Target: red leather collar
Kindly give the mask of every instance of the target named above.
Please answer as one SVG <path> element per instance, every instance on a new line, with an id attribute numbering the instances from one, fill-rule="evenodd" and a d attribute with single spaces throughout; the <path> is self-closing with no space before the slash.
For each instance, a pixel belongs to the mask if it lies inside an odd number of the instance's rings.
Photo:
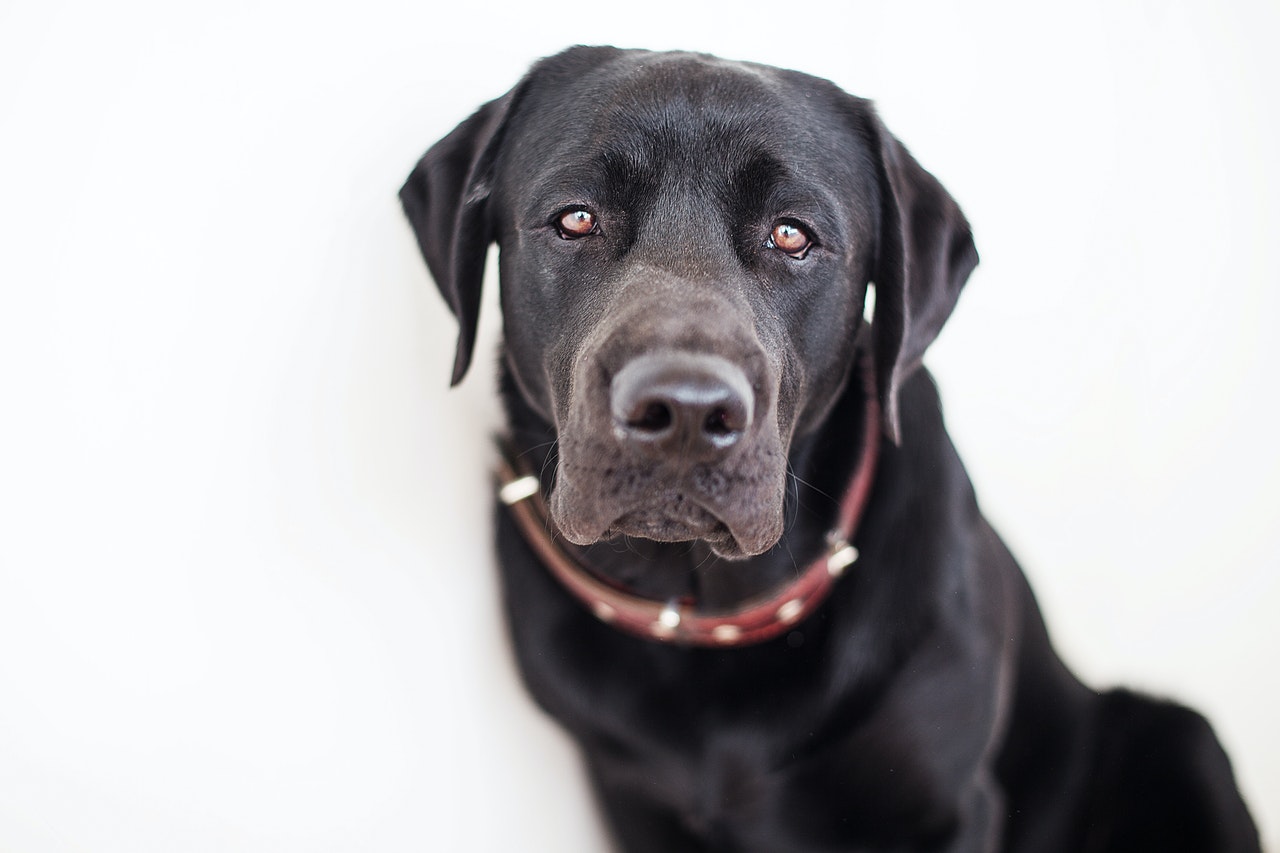
<path id="1" fill-rule="evenodd" d="M 557 542 L 558 534 L 548 513 L 537 475 L 518 472 L 514 463 L 505 459 L 499 469 L 499 499 L 508 506 L 520 532 L 555 579 L 601 621 L 636 637 L 682 645 L 725 648 L 754 644 L 778 637 L 805 619 L 822 604 L 838 579 L 859 556 L 851 541 L 869 497 L 878 452 L 880 417 L 872 370 L 867 366 L 862 371 L 866 397 L 862 447 L 854 473 L 842 500 L 836 525 L 827 535 L 827 550 L 793 580 L 730 610 L 702 612 L 695 603 L 658 601 L 637 596 L 608 585 Z"/>

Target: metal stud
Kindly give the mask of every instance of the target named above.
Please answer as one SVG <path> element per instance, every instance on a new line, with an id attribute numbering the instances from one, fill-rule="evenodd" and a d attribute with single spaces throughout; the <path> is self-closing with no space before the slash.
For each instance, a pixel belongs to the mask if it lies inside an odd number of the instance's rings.
<path id="1" fill-rule="evenodd" d="M 830 576 L 834 578 L 840 577 L 846 568 L 854 563 L 858 558 L 859 554 L 856 547 L 844 542 L 835 542 L 827 559 L 827 569 Z"/>
<path id="2" fill-rule="evenodd" d="M 602 601 L 597 601 L 592 604 L 592 609 L 595 616 L 601 621 L 606 623 L 610 623 L 617 617 L 617 612 L 615 608 L 608 604 Z"/>
<path id="3" fill-rule="evenodd" d="M 779 607 L 775 614 L 778 621 L 788 624 L 798 619 L 803 609 L 804 603 L 803 599 L 796 598 L 788 601 Z"/>
<path id="4" fill-rule="evenodd" d="M 531 474 L 506 483 L 502 485 L 498 492 L 499 500 L 505 505 L 510 506 L 537 494 L 540 488 L 539 478 Z"/>
<path id="5" fill-rule="evenodd" d="M 651 634 L 660 639 L 667 639 L 674 635 L 681 622 L 681 616 L 674 602 L 669 602 L 661 610 L 656 621 L 650 624 L 649 629 Z"/>
<path id="6" fill-rule="evenodd" d="M 742 634 L 742 630 L 739 626 L 731 624 L 722 624 L 716 626 L 712 631 L 712 635 L 715 640 L 720 643 L 729 644 L 738 640 Z"/>

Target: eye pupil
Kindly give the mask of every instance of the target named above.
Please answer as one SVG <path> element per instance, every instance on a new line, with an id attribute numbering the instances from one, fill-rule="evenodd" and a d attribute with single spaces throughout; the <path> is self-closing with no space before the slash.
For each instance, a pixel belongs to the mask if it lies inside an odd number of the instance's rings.
<path id="1" fill-rule="evenodd" d="M 561 214 L 555 223 L 562 237 L 571 239 L 591 235 L 596 229 L 596 218 L 590 211 L 583 209 L 571 209 Z"/>

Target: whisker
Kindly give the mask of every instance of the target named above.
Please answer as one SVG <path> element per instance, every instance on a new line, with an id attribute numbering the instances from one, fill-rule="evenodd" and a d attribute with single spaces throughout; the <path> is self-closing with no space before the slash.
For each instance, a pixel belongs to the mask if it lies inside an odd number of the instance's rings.
<path id="1" fill-rule="evenodd" d="M 558 453 L 549 452 L 544 460 L 542 468 L 539 473 L 540 479 L 545 476 L 547 466 L 551 464 L 554 459 L 556 467 L 556 473 L 558 474 L 559 457 Z M 558 443 L 557 439 L 539 446 L 548 446 L 554 449 Z"/>
<path id="2" fill-rule="evenodd" d="M 789 541 L 784 536 L 782 543 L 792 563 L 794 577 L 798 579 L 801 575 L 801 569 L 790 547 Z"/>
<path id="3" fill-rule="evenodd" d="M 701 569 L 709 562 L 715 559 L 715 552 L 708 550 L 707 554 L 695 566 L 695 571 Z M 691 544 L 690 552 L 693 549 Z"/>
<path id="4" fill-rule="evenodd" d="M 802 481 L 795 475 L 789 463 L 788 462 L 787 471 L 789 482 L 794 482 L 794 492 L 790 487 L 787 492 L 787 502 L 792 504 L 790 513 L 790 517 L 787 521 L 785 527 L 789 532 L 798 522 L 800 512 L 803 507 L 801 499 L 799 486 Z M 786 512 L 785 505 L 784 506 L 784 512 Z"/>
<path id="5" fill-rule="evenodd" d="M 788 475 L 798 483 L 806 486 L 821 495 L 833 501 L 838 501 L 835 497 L 818 488 L 813 484 L 803 479 L 796 475 L 790 463 L 788 461 L 787 470 Z"/>
<path id="6" fill-rule="evenodd" d="M 539 478 L 540 482 L 544 480 L 547 468 L 551 463 L 554 458 L 557 467 L 556 474 L 558 474 L 559 459 L 558 454 L 548 453 L 548 454 L 539 473 Z M 545 517 L 545 524 L 548 532 L 552 531 L 553 524 L 550 513 L 548 510 Z M 549 443 L 553 448 L 556 442 L 555 440 Z"/>
<path id="7" fill-rule="evenodd" d="M 552 447 L 558 443 L 558 438 L 550 441 L 535 445 L 528 448 L 517 455 L 517 458 L 521 458 L 529 454 L 546 447 Z"/>

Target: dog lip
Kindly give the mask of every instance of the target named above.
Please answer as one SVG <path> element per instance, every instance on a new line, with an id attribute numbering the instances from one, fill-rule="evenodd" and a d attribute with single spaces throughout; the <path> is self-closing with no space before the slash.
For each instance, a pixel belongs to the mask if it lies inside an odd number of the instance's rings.
<path id="1" fill-rule="evenodd" d="M 604 537 L 614 518 L 600 514 L 600 503 L 581 493 L 561 470 L 551 494 L 548 508 L 553 522 L 558 530 L 567 540 L 576 545 L 587 546 L 599 541 Z"/>
<path id="2" fill-rule="evenodd" d="M 684 520 L 644 513 L 626 513 L 609 526 L 601 538 L 606 539 L 621 536 L 643 537 L 654 541 L 672 543 L 698 541 L 705 542 L 716 555 L 724 559 L 735 560 L 744 559 L 764 552 L 777 543 L 775 539 L 758 543 L 743 543 L 726 522 L 708 512 L 708 523 L 704 525 L 691 524 Z"/>
<path id="3" fill-rule="evenodd" d="M 684 466 L 621 455 L 607 437 L 586 428 L 563 432 L 554 485 L 549 498 L 550 517 L 564 539 L 584 547 L 614 536 L 633 536 L 659 542 L 703 541 L 723 558 L 742 559 L 766 552 L 777 544 L 783 533 L 786 484 L 782 451 L 764 434 L 721 464 Z"/>
<path id="4" fill-rule="evenodd" d="M 631 503 L 608 513 L 600 501 L 587 499 L 565 478 L 561 477 L 552 495 L 550 510 L 557 527 L 570 542 L 583 546 L 618 536 L 636 536 L 660 542 L 675 542 L 703 540 L 713 545 L 734 541 L 730 527 L 712 511 L 698 502 L 679 495 L 638 503 Z"/>
<path id="5" fill-rule="evenodd" d="M 688 518 L 689 513 L 684 513 L 685 518 L 679 518 L 660 509 L 640 509 L 627 512 L 617 518 L 606 530 L 603 539 L 619 535 L 638 536 L 661 542 L 678 542 L 696 540 L 716 542 L 732 538 L 729 528 L 711 513 L 703 511 L 701 518 Z"/>
<path id="6" fill-rule="evenodd" d="M 552 495 L 551 515 L 560 533 L 573 544 L 583 546 L 622 536 L 630 536 L 668 543 L 703 541 L 721 558 L 735 560 L 748 558 L 769 550 L 781 536 L 780 524 L 733 524 L 699 502 L 683 500 L 678 513 L 660 503 L 625 507 L 618 513 L 601 514 L 599 502 L 582 501 L 574 496 L 572 487 L 561 489 L 565 485 L 563 478 Z M 578 511 L 583 506 L 596 508 L 596 514 Z"/>

